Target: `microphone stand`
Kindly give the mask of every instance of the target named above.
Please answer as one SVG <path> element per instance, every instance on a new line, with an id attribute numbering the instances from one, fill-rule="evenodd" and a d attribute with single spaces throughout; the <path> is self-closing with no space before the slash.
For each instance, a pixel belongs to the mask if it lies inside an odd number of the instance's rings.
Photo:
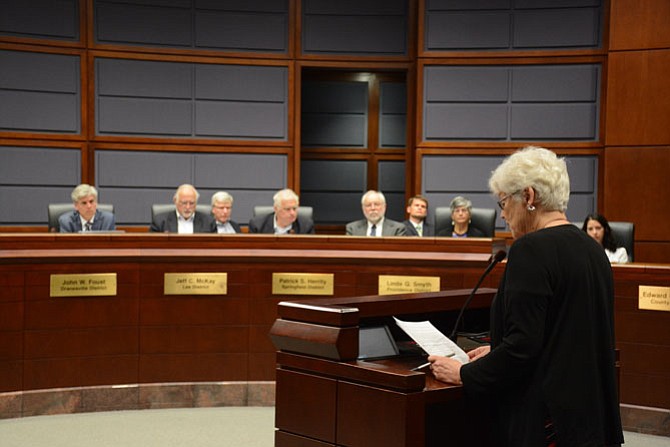
<path id="1" fill-rule="evenodd" d="M 449 336 L 450 339 L 455 342 L 457 341 L 458 337 L 457 331 L 462 319 L 464 312 L 467 308 L 481 284 L 486 277 L 495 266 L 499 262 L 503 260 L 506 256 L 506 252 L 500 249 L 496 254 L 492 256 L 492 260 L 484 272 L 481 276 L 462 307 L 458 316 L 455 324 L 453 330 Z"/>

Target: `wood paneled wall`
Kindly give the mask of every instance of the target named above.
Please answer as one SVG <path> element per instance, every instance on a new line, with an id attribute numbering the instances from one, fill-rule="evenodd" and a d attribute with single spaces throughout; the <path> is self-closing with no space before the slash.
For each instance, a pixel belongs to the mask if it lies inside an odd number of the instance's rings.
<path id="1" fill-rule="evenodd" d="M 610 220 L 628 220 L 636 222 L 636 259 L 652 262 L 670 262 L 670 190 L 668 179 L 670 164 L 670 79 L 667 75 L 670 70 L 670 3 L 664 0 L 611 0 L 611 9 L 608 63 L 605 141 L 602 209 Z"/>

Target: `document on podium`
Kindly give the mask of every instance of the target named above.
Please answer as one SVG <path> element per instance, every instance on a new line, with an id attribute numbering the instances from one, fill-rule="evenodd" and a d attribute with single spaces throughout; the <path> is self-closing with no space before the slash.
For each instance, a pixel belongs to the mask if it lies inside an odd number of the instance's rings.
<path id="1" fill-rule="evenodd" d="M 452 357 L 464 364 L 469 362 L 469 357 L 459 346 L 442 333 L 428 321 L 416 322 L 409 322 L 400 320 L 394 316 L 395 323 L 414 340 L 424 351 L 430 355 L 434 355 Z"/>

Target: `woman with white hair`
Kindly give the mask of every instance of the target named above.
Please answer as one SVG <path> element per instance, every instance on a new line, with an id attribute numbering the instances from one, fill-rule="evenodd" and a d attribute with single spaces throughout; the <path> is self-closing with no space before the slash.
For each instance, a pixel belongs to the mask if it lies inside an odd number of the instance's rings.
<path id="1" fill-rule="evenodd" d="M 498 205 L 514 239 L 500 284 L 491 308 L 491 345 L 479 347 L 468 353 L 470 363 L 463 364 L 451 358 L 430 355 L 431 369 L 437 379 L 463 385 L 466 395 L 484 397 L 491 407 L 495 445 L 520 447 L 554 446 L 605 446 L 618 445 L 623 442 L 615 372 L 615 348 L 613 318 L 613 279 L 609 261 L 599 244 L 567 220 L 565 212 L 568 203 L 570 188 L 566 164 L 552 152 L 544 148 L 528 147 L 510 156 L 493 172 L 489 182 L 490 190 L 499 198 Z"/>

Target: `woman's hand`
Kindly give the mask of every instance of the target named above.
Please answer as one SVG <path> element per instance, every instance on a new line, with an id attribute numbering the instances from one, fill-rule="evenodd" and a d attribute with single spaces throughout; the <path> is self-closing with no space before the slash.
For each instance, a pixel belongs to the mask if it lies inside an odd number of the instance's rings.
<path id="1" fill-rule="evenodd" d="M 456 384 L 462 384 L 460 376 L 460 369 L 462 365 L 459 361 L 446 357 L 432 355 L 427 358 L 431 364 L 430 368 L 435 378 L 441 381 Z"/>
<path id="2" fill-rule="evenodd" d="M 471 362 L 475 361 L 489 353 L 491 349 L 490 345 L 485 345 L 487 346 L 482 346 L 478 347 L 473 350 L 472 350 L 467 353 L 469 358 Z"/>

